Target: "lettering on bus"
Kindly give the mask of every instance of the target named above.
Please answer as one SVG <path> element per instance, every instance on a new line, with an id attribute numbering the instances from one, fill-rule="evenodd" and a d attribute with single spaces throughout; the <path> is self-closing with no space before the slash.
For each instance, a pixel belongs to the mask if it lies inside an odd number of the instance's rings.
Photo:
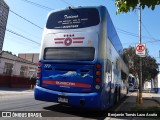
<path id="1" fill-rule="evenodd" d="M 75 83 L 71 82 L 64 82 L 56 81 L 56 84 L 59 85 L 71 86 L 75 86 Z"/>
<path id="2" fill-rule="evenodd" d="M 74 18 L 78 18 L 78 15 L 64 15 L 64 18 L 67 19 Z"/>
<path id="3" fill-rule="evenodd" d="M 77 8 L 75 9 L 62 11 L 58 11 L 51 14 L 50 15 L 47 22 L 46 27 L 48 29 L 71 29 L 84 28 L 93 26 L 98 25 L 100 21 L 99 14 L 98 10 L 95 8 L 85 8 L 83 9 Z"/>
<path id="4" fill-rule="evenodd" d="M 91 85 L 86 83 L 72 82 L 56 81 L 50 80 L 43 80 L 43 86 L 50 85 L 55 85 L 64 86 L 77 87 L 90 88 L 91 88 Z"/>

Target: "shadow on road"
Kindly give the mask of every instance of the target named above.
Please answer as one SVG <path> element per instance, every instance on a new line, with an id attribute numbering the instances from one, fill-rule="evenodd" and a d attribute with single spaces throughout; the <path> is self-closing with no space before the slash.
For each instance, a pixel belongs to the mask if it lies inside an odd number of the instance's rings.
<path id="1" fill-rule="evenodd" d="M 82 117 L 89 118 L 98 119 L 102 119 L 106 118 L 107 115 L 108 117 L 108 113 L 114 111 L 115 111 L 116 108 L 126 99 L 128 98 L 126 97 L 124 97 L 119 103 L 112 107 L 107 110 L 103 111 L 94 110 L 90 110 L 81 108 L 77 108 L 68 106 L 62 104 L 58 104 L 50 106 L 45 107 L 42 109 L 44 109 L 51 112 L 50 114 L 52 114 L 52 116 L 57 117 Z"/>
<path id="2" fill-rule="evenodd" d="M 13 91 L 18 92 L 30 90 L 32 89 L 28 88 L 14 88 L 4 87 L 0 87 L 0 91 L 6 91 L 4 92 L 9 91 Z"/>

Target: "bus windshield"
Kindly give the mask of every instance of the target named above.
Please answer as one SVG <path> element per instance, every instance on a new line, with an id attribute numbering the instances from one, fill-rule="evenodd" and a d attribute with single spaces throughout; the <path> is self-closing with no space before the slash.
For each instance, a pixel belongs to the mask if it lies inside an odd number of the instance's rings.
<path id="1" fill-rule="evenodd" d="M 91 47 L 54 47 L 50 48 L 45 48 L 44 55 L 44 59 L 47 60 L 71 60 L 86 61 L 93 61 L 94 59 L 95 52 L 95 48 Z"/>
<path id="2" fill-rule="evenodd" d="M 98 10 L 95 8 L 84 8 L 72 9 L 71 7 L 71 9 L 55 12 L 50 15 L 47 22 L 46 27 L 48 29 L 73 29 L 89 27 L 98 25 L 100 21 L 99 14 Z"/>

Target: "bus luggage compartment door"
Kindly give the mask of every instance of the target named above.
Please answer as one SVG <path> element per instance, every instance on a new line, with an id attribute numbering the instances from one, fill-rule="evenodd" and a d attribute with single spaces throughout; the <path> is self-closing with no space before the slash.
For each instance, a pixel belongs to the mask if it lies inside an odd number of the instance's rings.
<path id="1" fill-rule="evenodd" d="M 42 82 L 41 86 L 48 89 L 57 91 L 68 92 L 92 92 L 93 90 L 93 85 L 92 87 L 94 77 L 93 74 L 93 69 L 94 65 L 82 65 L 64 64 L 43 64 L 42 70 L 43 68 L 42 78 Z M 50 66 L 50 68 L 47 67 Z"/>

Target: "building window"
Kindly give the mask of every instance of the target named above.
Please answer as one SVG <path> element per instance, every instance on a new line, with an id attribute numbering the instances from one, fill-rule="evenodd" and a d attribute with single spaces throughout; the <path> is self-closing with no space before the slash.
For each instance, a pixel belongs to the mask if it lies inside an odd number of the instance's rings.
<path id="1" fill-rule="evenodd" d="M 30 77 L 30 79 L 37 77 L 36 76 L 36 71 L 37 73 L 36 68 L 30 67 L 29 70 L 28 77 Z"/>
<path id="2" fill-rule="evenodd" d="M 11 75 L 12 73 L 13 68 L 13 64 L 9 63 L 5 63 L 3 74 L 7 75 Z"/>
<path id="3" fill-rule="evenodd" d="M 21 66 L 20 71 L 20 76 L 24 77 L 28 77 L 27 76 L 28 67 L 26 66 Z"/>

